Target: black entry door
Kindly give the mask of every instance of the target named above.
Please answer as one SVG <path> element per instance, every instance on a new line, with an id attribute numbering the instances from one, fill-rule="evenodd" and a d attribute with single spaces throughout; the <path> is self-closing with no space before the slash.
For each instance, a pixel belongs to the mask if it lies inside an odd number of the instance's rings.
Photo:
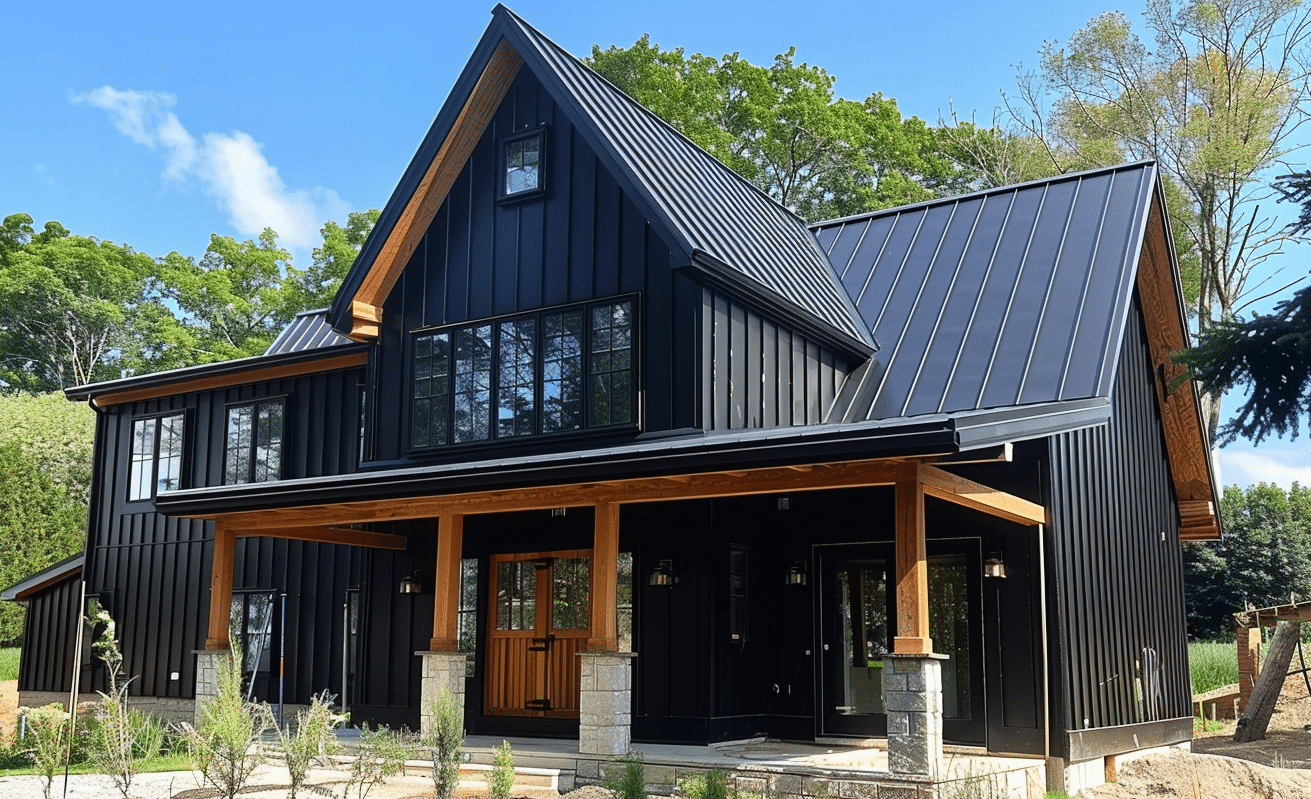
<path id="1" fill-rule="evenodd" d="M 887 543 L 820 547 L 820 618 L 818 715 L 821 735 L 886 735 L 886 714 L 882 700 L 882 674 L 895 632 L 896 611 L 893 544 Z M 935 652 L 949 656 L 942 666 L 945 738 L 954 743 L 985 744 L 979 539 L 954 539 L 928 542 L 930 630 Z"/>

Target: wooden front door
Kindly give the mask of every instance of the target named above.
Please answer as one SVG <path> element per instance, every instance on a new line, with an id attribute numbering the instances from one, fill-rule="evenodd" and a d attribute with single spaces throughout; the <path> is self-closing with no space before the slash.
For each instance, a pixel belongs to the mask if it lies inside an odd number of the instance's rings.
<path id="1" fill-rule="evenodd" d="M 579 716 L 580 658 L 576 657 L 589 636 L 592 550 L 572 550 L 552 552 L 493 555 L 491 559 L 491 580 L 485 709 L 487 715 L 574 718 Z"/>

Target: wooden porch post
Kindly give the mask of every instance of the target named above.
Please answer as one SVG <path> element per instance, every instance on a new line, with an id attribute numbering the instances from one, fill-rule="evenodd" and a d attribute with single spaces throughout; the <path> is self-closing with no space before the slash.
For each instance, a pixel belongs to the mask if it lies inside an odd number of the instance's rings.
<path id="1" fill-rule="evenodd" d="M 223 519 L 215 519 L 215 532 L 212 565 L 210 608 L 205 650 L 230 650 L 229 633 L 233 576 L 235 565 L 235 548 L 236 536 Z"/>
<path id="2" fill-rule="evenodd" d="M 592 568 L 592 594 L 590 612 L 591 637 L 587 643 L 588 650 L 594 652 L 618 652 L 618 635 L 616 610 L 619 526 L 620 505 L 616 503 L 603 503 L 596 506 Z"/>
<path id="3" fill-rule="evenodd" d="M 441 513 L 439 517 L 438 543 L 435 568 L 433 629 L 429 651 L 456 652 L 459 648 L 458 616 L 460 599 L 462 543 L 464 515 L 452 513 Z"/>
<path id="4" fill-rule="evenodd" d="M 907 475 L 895 481 L 895 551 L 897 624 L 893 650 L 897 654 L 930 654 L 933 648 L 929 632 L 927 556 L 926 552 L 924 487 L 919 475 L 919 466 L 912 464 L 907 467 Z"/>
<path id="5" fill-rule="evenodd" d="M 1239 712 L 1245 712 L 1257 679 L 1261 672 L 1261 628 L 1259 624 L 1252 626 L 1239 626 L 1236 632 L 1236 641 L 1239 678 Z"/>

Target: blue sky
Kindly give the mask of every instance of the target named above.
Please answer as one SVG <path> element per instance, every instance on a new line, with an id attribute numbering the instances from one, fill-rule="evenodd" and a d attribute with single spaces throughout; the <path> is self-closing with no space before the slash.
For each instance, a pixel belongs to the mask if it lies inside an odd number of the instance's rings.
<path id="1" fill-rule="evenodd" d="M 489 19 L 492 2 L 282 4 L 276 1 L 208 4 L 128 2 L 23 3 L 7 9 L 0 69 L 8 76 L 0 134 L 0 216 L 26 212 L 40 225 L 56 219 L 74 232 L 128 244 L 151 255 L 202 255 L 212 233 L 250 239 L 270 225 L 304 267 L 324 221 L 384 204 Z M 584 56 L 594 44 L 628 46 L 645 32 L 659 45 L 718 55 L 736 51 L 758 64 L 795 45 L 797 59 L 822 66 L 837 77 L 837 94 L 858 100 L 876 91 L 896 99 L 904 113 L 935 122 L 951 108 L 988 122 L 1020 63 L 1033 64 L 1044 40 L 1064 39 L 1089 19 L 1116 6 L 1089 0 L 1012 4 L 965 2 L 687 2 L 642 3 L 518 0 L 506 4 L 572 53 Z M 1221 466 L 1225 483 L 1311 481 L 1306 439 L 1252 447 L 1235 444 L 1222 451 Z M 1142 8 L 1120 6 L 1136 22 Z"/>

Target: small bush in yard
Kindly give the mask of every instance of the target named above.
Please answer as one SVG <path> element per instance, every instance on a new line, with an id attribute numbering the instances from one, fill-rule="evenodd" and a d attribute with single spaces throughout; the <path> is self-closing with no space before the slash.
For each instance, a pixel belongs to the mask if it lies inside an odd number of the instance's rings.
<path id="1" fill-rule="evenodd" d="M 690 777 L 679 782 L 679 790 L 691 799 L 728 799 L 728 774 L 721 770 L 713 770 L 701 775 Z"/>
<path id="2" fill-rule="evenodd" d="M 51 703 L 27 713 L 27 736 L 24 741 L 28 755 L 44 780 L 43 790 L 46 799 L 50 799 L 53 778 L 66 763 L 69 748 L 70 716 L 59 703 Z"/>
<path id="3" fill-rule="evenodd" d="M 325 692 L 312 696 L 309 708 L 298 712 L 295 732 L 279 730 L 279 742 L 289 775 L 289 799 L 295 799 L 298 791 L 304 787 L 311 767 L 342 751 L 335 734 L 335 729 L 345 718 L 333 713 L 330 695 Z"/>
<path id="4" fill-rule="evenodd" d="M 487 777 L 488 790 L 491 799 L 508 799 L 515 781 L 513 757 L 511 747 L 508 741 L 503 740 L 501 745 L 495 754 L 492 768 Z"/>
<path id="5" fill-rule="evenodd" d="M 264 733 L 273 727 L 272 715 L 266 706 L 248 702 L 242 690 L 242 667 L 239 647 L 234 640 L 231 651 L 222 656 L 216 672 L 216 693 L 202 704 L 197 726 L 183 725 L 184 735 L 193 766 L 200 771 L 204 780 L 218 790 L 222 796 L 231 799 L 244 787 L 253 771 L 262 761 L 262 756 L 256 744 Z"/>
<path id="6" fill-rule="evenodd" d="M 96 723 L 90 728 L 94 733 L 87 738 L 87 755 L 98 771 L 110 777 L 124 798 L 128 798 L 136 770 L 136 753 L 139 748 L 137 737 L 142 734 L 151 735 L 150 722 L 139 712 L 128 705 L 128 687 L 130 680 L 123 675 L 123 657 L 115 635 L 115 622 L 106 609 L 95 603 L 87 622 L 92 625 L 103 626 L 103 631 L 93 644 L 96 654 L 105 664 L 109 691 L 101 692 L 92 712 Z M 162 742 L 162 732 L 158 740 Z"/>
<path id="7" fill-rule="evenodd" d="M 430 701 L 429 711 L 432 721 L 432 728 L 422 741 L 431 751 L 434 788 L 437 799 L 454 799 L 459 780 L 461 752 L 464 734 L 463 723 L 463 708 L 457 697 L 448 691 L 442 690 Z"/>
<path id="8" fill-rule="evenodd" d="M 605 787 L 613 792 L 621 799 L 645 799 L 645 775 L 641 753 L 634 751 L 623 757 L 616 758 L 606 770 L 604 782 Z"/>
<path id="9" fill-rule="evenodd" d="M 346 788 L 347 795 L 352 786 L 356 786 L 358 799 L 364 799 L 375 784 L 384 782 L 386 777 L 403 773 L 406 761 L 415 755 L 415 747 L 411 736 L 402 731 L 394 731 L 383 725 L 371 731 L 366 725 L 361 727 L 358 752 L 351 764 L 351 772 Z"/>

